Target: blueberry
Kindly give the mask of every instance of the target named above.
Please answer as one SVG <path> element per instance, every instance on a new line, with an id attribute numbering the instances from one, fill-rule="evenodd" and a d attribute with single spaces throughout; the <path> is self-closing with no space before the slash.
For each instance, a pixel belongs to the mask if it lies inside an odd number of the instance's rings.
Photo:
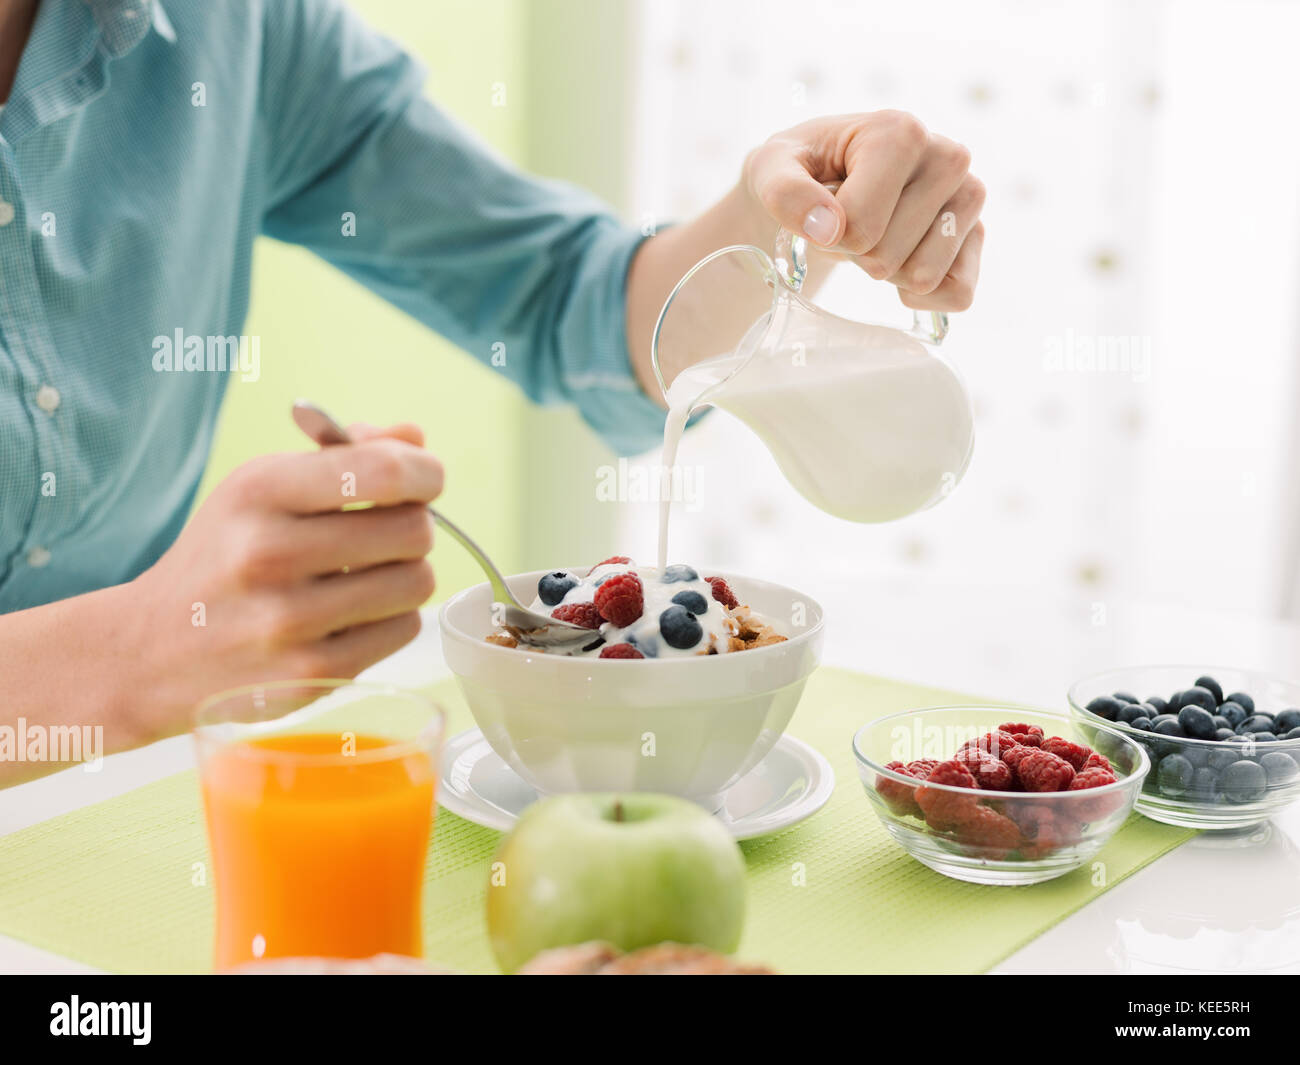
<path id="1" fill-rule="evenodd" d="M 661 578 L 662 583 L 671 583 L 695 581 L 699 579 L 699 573 L 689 566 L 681 564 L 674 564 L 666 567 Z"/>
<path id="2" fill-rule="evenodd" d="M 1231 702 L 1235 703 L 1244 709 L 1247 714 L 1251 714 L 1255 712 L 1255 704 L 1253 698 L 1248 693 L 1241 692 L 1227 694 L 1225 702 Z"/>
<path id="3" fill-rule="evenodd" d="M 1274 727 L 1279 734 L 1288 732 L 1300 726 L 1300 709 L 1290 708 L 1278 713 L 1274 719 Z"/>
<path id="4" fill-rule="evenodd" d="M 689 649 L 699 643 L 703 635 L 703 629 L 694 615 L 678 603 L 666 609 L 659 615 L 659 626 L 663 638 L 670 646 L 680 649 Z"/>
<path id="5" fill-rule="evenodd" d="M 1249 735 L 1249 739 L 1257 743 L 1262 742 L 1278 742 L 1278 737 L 1274 734 L 1270 732 L 1256 732 Z"/>
<path id="6" fill-rule="evenodd" d="M 1188 705 L 1181 708 L 1178 715 L 1178 722 L 1187 736 L 1198 739 L 1209 739 L 1213 737 L 1215 732 L 1215 726 L 1212 714 L 1199 706 L 1193 705 Z"/>
<path id="7" fill-rule="evenodd" d="M 1135 696 L 1126 692 L 1118 691 L 1113 694 L 1113 698 L 1121 703 L 1134 704 L 1140 702 Z"/>
<path id="8" fill-rule="evenodd" d="M 1196 768 L 1208 766 L 1211 752 L 1213 748 L 1201 745 L 1188 744 L 1179 746 L 1178 753 L 1184 757 Z"/>
<path id="9" fill-rule="evenodd" d="M 1130 722 L 1130 727 L 1136 730 L 1147 732 L 1152 731 L 1152 720 L 1146 717 L 1139 717 Z"/>
<path id="10" fill-rule="evenodd" d="M 1290 756 L 1280 751 L 1271 751 L 1262 755 L 1259 760 L 1259 764 L 1265 771 L 1269 787 L 1279 787 L 1291 782 L 1300 772 L 1300 768 Z"/>
<path id="11" fill-rule="evenodd" d="M 1220 772 L 1241 758 L 1242 752 L 1240 744 L 1234 744 L 1230 746 L 1216 748 L 1209 753 L 1208 767 Z"/>
<path id="12" fill-rule="evenodd" d="M 1158 714 L 1167 712 L 1170 704 L 1162 697 L 1153 695 L 1148 697 L 1145 701 L 1146 704 L 1154 709 Z"/>
<path id="13" fill-rule="evenodd" d="M 1166 712 L 1176 714 L 1183 704 L 1185 693 L 1182 689 L 1172 694 L 1168 702 Z"/>
<path id="14" fill-rule="evenodd" d="M 1271 718 L 1260 714 L 1256 714 L 1247 718 L 1235 727 L 1236 734 L 1243 735 L 1250 733 L 1273 732 L 1273 722 Z"/>
<path id="15" fill-rule="evenodd" d="M 1217 728 L 1213 738 L 1218 741 L 1224 741 L 1233 739 L 1236 734 L 1231 728 Z"/>
<path id="16" fill-rule="evenodd" d="M 690 613 L 698 616 L 707 613 L 709 603 L 700 593 L 690 590 L 683 590 L 672 597 L 672 603 L 684 606 Z"/>
<path id="17" fill-rule="evenodd" d="M 1273 712 L 1256 708 L 1251 712 L 1252 716 L 1264 717 L 1272 720 L 1275 716 Z"/>
<path id="18" fill-rule="evenodd" d="M 1169 713 L 1158 715 L 1158 716 L 1152 719 L 1153 727 L 1155 731 L 1159 725 L 1166 723 L 1171 722 L 1178 724 L 1178 719 L 1177 714 Z"/>
<path id="19" fill-rule="evenodd" d="M 1218 714 L 1229 722 L 1228 727 L 1234 728 L 1247 718 L 1248 713 L 1244 706 L 1231 699 L 1221 704 L 1218 709 Z"/>
<path id="20" fill-rule="evenodd" d="M 1263 797 L 1267 784 L 1267 773 L 1258 763 L 1240 759 L 1228 766 L 1220 775 L 1220 785 L 1224 795 L 1230 802 L 1245 803 L 1255 801 Z"/>
<path id="21" fill-rule="evenodd" d="M 1088 711 L 1106 720 L 1115 721 L 1124 704 L 1110 696 L 1103 695 L 1095 698 L 1085 706 Z"/>
<path id="22" fill-rule="evenodd" d="M 1224 696 L 1222 688 L 1216 680 L 1209 676 L 1201 676 L 1195 681 L 1195 685 L 1200 688 L 1207 690 L 1211 693 L 1215 700 L 1216 705 L 1224 701 Z"/>
<path id="23" fill-rule="evenodd" d="M 1185 738 L 1185 733 L 1177 719 L 1165 716 L 1163 720 L 1158 720 L 1153 723 L 1153 733 L 1162 737 Z M 1184 745 L 1166 740 L 1157 741 L 1157 751 L 1161 756 L 1173 754 L 1181 750 Z"/>
<path id="24" fill-rule="evenodd" d="M 1281 738 L 1288 740 L 1293 740 L 1300 739 L 1300 726 L 1292 729 Z"/>
<path id="25" fill-rule="evenodd" d="M 556 606 L 562 601 L 567 593 L 578 584 L 577 579 L 567 572 L 561 571 L 557 571 L 544 575 L 538 582 L 538 593 L 542 602 L 548 606 Z"/>
<path id="26" fill-rule="evenodd" d="M 1131 756 L 1126 749 L 1127 745 L 1119 735 L 1104 731 L 1098 731 L 1091 738 L 1092 746 L 1096 753 L 1102 756 L 1119 768 L 1128 767 Z"/>
<path id="27" fill-rule="evenodd" d="M 1184 794 L 1190 786 L 1194 773 L 1194 767 L 1186 758 L 1179 754 L 1170 754 L 1161 759 L 1157 772 L 1157 781 L 1159 789 L 1165 795 L 1176 798 Z"/>
<path id="28" fill-rule="evenodd" d="M 1216 712 L 1218 707 L 1218 701 L 1209 689 L 1197 685 L 1183 692 L 1180 708 L 1193 705 L 1198 706 L 1212 714 Z"/>
<path id="29" fill-rule="evenodd" d="M 1155 716 L 1155 710 L 1143 703 L 1133 703 L 1122 706 L 1117 715 L 1117 720 L 1130 724 L 1139 717 L 1145 717 L 1149 719 Z"/>
<path id="30" fill-rule="evenodd" d="M 1217 792 L 1218 782 L 1218 774 L 1211 768 L 1204 767 L 1195 769 L 1190 784 L 1189 791 L 1192 796 L 1204 800 L 1213 798 Z"/>

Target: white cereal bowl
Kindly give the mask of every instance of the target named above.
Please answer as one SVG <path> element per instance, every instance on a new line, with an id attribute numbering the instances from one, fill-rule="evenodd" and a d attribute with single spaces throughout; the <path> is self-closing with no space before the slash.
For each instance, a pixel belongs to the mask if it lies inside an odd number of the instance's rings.
<path id="1" fill-rule="evenodd" d="M 823 638 L 823 609 L 810 597 L 782 585 L 723 573 L 739 600 L 773 621 L 789 639 L 779 644 L 729 654 L 636 660 L 571 657 L 493 645 L 484 639 L 492 630 L 492 593 L 486 583 L 467 589 L 446 602 L 438 615 L 445 661 L 456 676 L 477 724 L 494 751 L 539 793 L 650 791 L 679 795 L 716 811 L 724 791 L 768 755 L 790 721 L 809 675 L 819 663 Z M 542 570 L 506 578 L 513 593 L 524 603 L 532 602 Z"/>

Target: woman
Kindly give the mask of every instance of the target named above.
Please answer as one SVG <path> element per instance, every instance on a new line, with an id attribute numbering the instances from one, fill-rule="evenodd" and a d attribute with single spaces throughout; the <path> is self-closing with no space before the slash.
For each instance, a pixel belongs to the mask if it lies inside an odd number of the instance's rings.
<path id="1" fill-rule="evenodd" d="M 769 244 L 778 223 L 893 283 L 909 308 L 959 310 L 969 306 L 979 267 L 983 194 L 964 149 L 897 111 L 820 118 L 774 136 L 744 159 L 735 188 L 701 216 L 644 239 L 579 190 L 523 175 L 492 155 L 422 96 L 423 71 L 394 44 L 365 27 L 339 0 L 255 0 L 236 6 L 185 0 L 0 0 L 0 443 L 0 653 L 7 690 L 0 725 L 101 726 L 110 753 L 184 729 L 187 709 L 210 691 L 278 677 L 351 676 L 409 641 L 419 629 L 418 608 L 433 591 L 427 503 L 439 496 L 444 472 L 415 426 L 353 427 L 360 443 L 311 453 L 268 455 L 233 471 L 186 523 L 228 376 L 256 370 L 237 344 L 247 309 L 252 241 L 260 233 L 306 246 L 517 382 L 536 402 L 569 401 L 618 450 L 640 450 L 658 439 L 663 423 L 648 352 L 652 322 L 673 284 L 698 258 L 727 243 Z M 33 767 L 0 763 L 0 782 Z M 360 499 L 375 508 L 342 511 Z"/>

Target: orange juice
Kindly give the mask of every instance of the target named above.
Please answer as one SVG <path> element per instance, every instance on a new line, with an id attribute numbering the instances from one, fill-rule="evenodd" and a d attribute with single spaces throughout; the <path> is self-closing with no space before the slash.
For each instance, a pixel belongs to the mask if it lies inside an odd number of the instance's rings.
<path id="1" fill-rule="evenodd" d="M 234 744 L 216 751 L 203 767 L 202 786 L 216 885 L 216 965 L 219 970 L 261 957 L 323 956 L 365 957 L 382 952 L 421 955 L 421 893 L 425 857 L 433 821 L 435 773 L 429 752 L 387 739 L 358 735 L 348 744 L 355 754 L 345 754 L 343 734 L 287 734 Z"/>

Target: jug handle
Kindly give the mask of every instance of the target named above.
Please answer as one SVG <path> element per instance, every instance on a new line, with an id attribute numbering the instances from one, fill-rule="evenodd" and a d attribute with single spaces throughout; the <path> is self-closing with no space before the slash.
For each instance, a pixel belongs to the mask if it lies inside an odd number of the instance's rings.
<path id="1" fill-rule="evenodd" d="M 777 233 L 774 248 L 773 261 L 778 275 L 787 287 L 797 293 L 801 291 L 807 272 L 807 239 L 782 228 Z M 920 312 L 913 310 L 913 325 L 907 332 L 924 342 L 937 346 L 943 342 L 949 331 L 948 313 L 938 311 Z M 833 193 L 838 187 L 838 183 L 829 183 L 825 186 Z"/>

